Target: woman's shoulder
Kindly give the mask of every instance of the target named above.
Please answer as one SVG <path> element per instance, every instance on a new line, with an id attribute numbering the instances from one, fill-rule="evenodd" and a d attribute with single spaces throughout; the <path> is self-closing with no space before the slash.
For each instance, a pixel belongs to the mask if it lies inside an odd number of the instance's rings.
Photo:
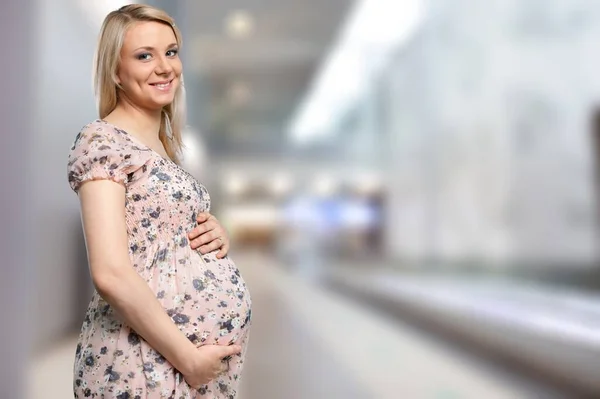
<path id="1" fill-rule="evenodd" d="M 101 119 L 96 119 L 83 126 L 77 134 L 70 148 L 68 159 L 69 165 L 89 159 L 100 159 L 101 161 L 118 159 L 127 161 L 127 163 L 142 165 L 146 163 L 151 157 L 151 153 L 146 149 L 139 146 L 129 137 L 128 133 Z"/>
<path id="2" fill-rule="evenodd" d="M 76 136 L 69 152 L 68 161 L 69 182 L 75 191 L 84 180 L 107 178 L 123 182 L 127 175 L 143 167 L 150 159 L 150 154 L 131 141 L 125 132 L 102 120 L 95 120 L 83 126 Z"/>
<path id="3" fill-rule="evenodd" d="M 125 147 L 129 144 L 125 133 L 104 121 L 99 119 L 95 119 L 82 127 L 75 137 L 70 150 L 75 151 L 79 149 L 89 149 L 107 148 L 103 146 L 119 148 L 117 147 Z"/>

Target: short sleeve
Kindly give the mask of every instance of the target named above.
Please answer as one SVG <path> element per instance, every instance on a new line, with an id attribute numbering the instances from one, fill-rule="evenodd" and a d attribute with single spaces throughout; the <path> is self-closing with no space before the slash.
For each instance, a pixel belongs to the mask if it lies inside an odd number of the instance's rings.
<path id="1" fill-rule="evenodd" d="M 92 123 L 84 127 L 76 137 L 73 145 L 70 150 L 68 160 L 68 181 L 72 190 L 77 192 L 84 182 L 92 180 L 109 180 L 126 185 L 128 174 L 136 169 L 137 159 L 135 152 L 120 135 L 108 126 L 101 125 Z"/>

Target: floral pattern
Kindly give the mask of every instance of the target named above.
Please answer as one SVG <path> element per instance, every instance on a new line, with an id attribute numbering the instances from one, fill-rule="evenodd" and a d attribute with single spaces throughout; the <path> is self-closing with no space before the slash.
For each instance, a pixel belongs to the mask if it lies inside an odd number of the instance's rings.
<path id="1" fill-rule="evenodd" d="M 125 206 L 131 264 L 139 275 L 143 277 L 175 324 L 195 344 L 242 345 L 242 353 L 228 358 L 229 370 L 197 391 L 189 387 L 179 372 L 133 330 L 120 320 L 113 309 L 98 293 L 94 292 L 84 319 L 76 350 L 74 366 L 74 393 L 76 398 L 107 398 L 130 399 L 154 398 L 177 399 L 200 398 L 235 398 L 245 357 L 251 321 L 251 298 L 242 276 L 230 257 L 216 259 L 216 251 L 203 255 L 191 248 L 186 234 L 196 226 L 196 215 L 210 209 L 210 198 L 206 188 L 177 164 L 163 157 L 124 131 L 102 120 L 97 120 L 85 126 L 77 136 L 69 153 L 68 168 L 68 182 L 76 193 L 83 182 L 95 179 L 109 179 L 124 185 L 126 192 Z"/>

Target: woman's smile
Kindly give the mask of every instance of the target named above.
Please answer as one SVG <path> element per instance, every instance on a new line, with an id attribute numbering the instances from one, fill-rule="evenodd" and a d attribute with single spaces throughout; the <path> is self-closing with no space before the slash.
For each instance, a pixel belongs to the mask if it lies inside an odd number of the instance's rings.
<path id="1" fill-rule="evenodd" d="M 171 90 L 173 87 L 173 79 L 169 80 L 168 80 L 152 83 L 149 84 L 158 90 L 163 92 L 167 92 Z"/>

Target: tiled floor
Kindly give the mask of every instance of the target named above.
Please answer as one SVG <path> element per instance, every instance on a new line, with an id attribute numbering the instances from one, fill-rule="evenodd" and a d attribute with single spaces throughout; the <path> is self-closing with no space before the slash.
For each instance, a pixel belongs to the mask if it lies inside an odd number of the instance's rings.
<path id="1" fill-rule="evenodd" d="M 331 350 L 311 332 L 319 327 L 313 323 L 307 323 L 297 317 L 287 301 L 281 296 L 281 287 L 275 286 L 273 266 L 269 267 L 262 261 L 256 260 L 252 265 L 242 271 L 251 290 L 253 299 L 253 321 L 247 366 L 243 379 L 240 399 L 291 399 L 322 398 L 364 399 L 370 397 L 368 391 L 364 390 L 339 360 L 332 356 Z"/>
<path id="2" fill-rule="evenodd" d="M 386 317 L 344 299 L 290 274 L 258 255 L 240 254 L 235 257 L 247 281 L 253 296 L 253 324 L 249 351 L 239 399 L 338 399 L 465 398 L 483 399 L 532 397 L 526 392 L 512 387 L 502 377 L 476 367 L 409 329 L 404 330 Z M 46 354 L 38 358 L 32 367 L 30 399 L 61 399 L 71 397 L 71 372 L 74 338 L 68 338 Z"/>
<path id="3" fill-rule="evenodd" d="M 53 348 L 34 359 L 34 362 L 31 367 L 30 381 L 28 385 L 29 391 L 27 397 L 30 399 L 64 399 L 73 397 L 72 384 L 72 371 L 73 359 L 75 352 L 76 334 L 55 344 Z"/>

